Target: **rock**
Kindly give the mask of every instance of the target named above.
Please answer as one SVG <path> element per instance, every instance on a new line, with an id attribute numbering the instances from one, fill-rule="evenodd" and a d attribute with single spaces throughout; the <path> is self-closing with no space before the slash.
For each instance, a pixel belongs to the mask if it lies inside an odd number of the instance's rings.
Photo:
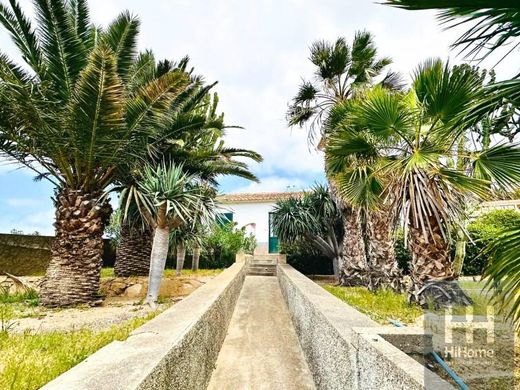
<path id="1" fill-rule="evenodd" d="M 113 294 L 118 295 L 122 294 L 125 290 L 127 287 L 126 283 L 117 281 L 114 281 L 114 282 L 110 284 L 110 290 Z"/>
<path id="2" fill-rule="evenodd" d="M 131 298 L 138 298 L 144 295 L 144 291 L 143 286 L 142 284 L 135 284 L 133 285 L 128 287 L 125 291 L 124 296 Z"/>

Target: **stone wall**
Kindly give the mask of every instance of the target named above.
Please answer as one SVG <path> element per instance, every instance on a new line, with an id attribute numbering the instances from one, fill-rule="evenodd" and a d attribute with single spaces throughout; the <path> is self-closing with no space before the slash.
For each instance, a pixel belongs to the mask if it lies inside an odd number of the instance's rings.
<path id="1" fill-rule="evenodd" d="M 53 236 L 18 235 L 16 234 L 0 234 L 0 274 L 6 272 L 17 276 L 26 275 L 40 275 L 44 274 L 50 259 Z M 104 243 L 103 266 L 113 266 L 115 259 L 115 250 L 110 240 L 105 238 Z"/>
<path id="2" fill-rule="evenodd" d="M 384 389 L 452 389 L 453 387 L 405 353 L 431 352 L 431 336 L 425 335 L 421 329 L 402 329 L 381 328 L 372 320 L 332 295 L 289 265 L 279 265 L 277 273 L 282 292 L 292 318 L 301 345 L 318 389 L 357 389 L 361 390 Z M 411 347 L 420 345 L 419 351 Z"/>
<path id="3" fill-rule="evenodd" d="M 134 331 L 127 340 L 112 342 L 70 370 L 43 387 L 47 390 L 70 389 L 81 390 L 94 389 L 98 390 L 151 389 L 203 389 L 207 387 L 220 349 L 226 335 L 229 323 L 245 277 L 245 263 L 236 263 L 195 291 L 185 299 Z"/>

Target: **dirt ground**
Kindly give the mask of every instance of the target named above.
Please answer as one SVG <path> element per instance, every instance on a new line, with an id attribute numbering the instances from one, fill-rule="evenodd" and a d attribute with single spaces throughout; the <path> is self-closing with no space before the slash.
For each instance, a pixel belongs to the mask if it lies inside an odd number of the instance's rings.
<path id="1" fill-rule="evenodd" d="M 139 317 L 143 317 L 154 310 L 150 306 L 141 304 L 148 284 L 145 277 L 139 278 L 125 279 L 125 283 L 132 288 L 131 294 L 129 289 L 119 290 L 122 282 L 119 278 L 110 278 L 102 281 L 102 291 L 106 296 L 101 305 L 95 307 L 83 306 L 61 309 L 51 309 L 38 306 L 18 306 L 10 330 L 12 332 L 34 331 L 39 332 L 66 331 L 88 327 L 95 330 L 102 330 L 115 324 Z M 159 303 L 156 310 L 164 310 L 182 299 L 215 276 L 191 276 L 193 277 L 164 278 L 161 286 Z M 113 290 L 112 286 L 118 287 Z"/>

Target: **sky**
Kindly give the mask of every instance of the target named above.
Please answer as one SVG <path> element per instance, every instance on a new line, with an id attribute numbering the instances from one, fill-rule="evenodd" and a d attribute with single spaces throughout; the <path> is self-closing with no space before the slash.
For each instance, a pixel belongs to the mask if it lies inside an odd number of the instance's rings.
<path id="1" fill-rule="evenodd" d="M 224 192 L 284 191 L 305 189 L 315 182 L 324 182 L 322 156 L 308 145 L 305 129 L 288 128 L 285 119 L 287 105 L 303 78 L 312 79 L 313 68 L 308 59 L 310 43 L 319 39 L 331 41 L 344 36 L 350 43 L 356 30 L 366 29 L 374 34 L 379 54 L 393 58 L 391 69 L 400 72 L 408 78 L 419 62 L 431 57 L 439 57 L 457 63 L 463 61 L 449 47 L 459 34 L 455 30 L 444 31 L 431 11 L 412 12 L 397 9 L 366 0 L 98 0 L 90 0 L 91 18 L 95 23 L 106 26 L 122 11 L 126 9 L 139 16 L 141 23 L 139 50 L 152 49 L 158 58 L 178 59 L 188 54 L 197 74 L 203 75 L 208 82 L 218 81 L 219 107 L 224 112 L 227 124 L 241 126 L 245 129 L 229 129 L 225 142 L 231 145 L 255 150 L 264 156 L 262 164 L 252 164 L 251 169 L 261 179 L 260 183 L 251 183 L 241 179 L 223 178 L 219 189 Z M 53 193 L 52 185 L 46 182 L 34 182 L 31 171 L 0 163 L 0 232 L 10 232 L 13 228 L 28 233 L 53 234 L 53 205 L 50 199 Z M 7 33 L 0 27 L 0 51 L 17 60 L 21 60 Z M 499 79 L 511 76 L 516 69 L 511 62 L 503 62 L 496 69 Z M 20 0 L 23 9 L 29 16 L 33 15 L 31 0 Z"/>

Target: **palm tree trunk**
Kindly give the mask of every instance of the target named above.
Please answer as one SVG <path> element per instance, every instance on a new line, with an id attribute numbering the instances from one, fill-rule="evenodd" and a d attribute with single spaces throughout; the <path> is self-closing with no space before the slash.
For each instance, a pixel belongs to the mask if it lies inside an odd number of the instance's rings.
<path id="1" fill-rule="evenodd" d="M 343 256 L 340 262 L 341 285 L 354 286 L 367 285 L 366 276 L 368 269 L 365 247 L 365 241 L 363 235 L 359 213 L 352 208 L 345 208 L 343 214 L 345 228 L 345 232 L 343 240 Z"/>
<path id="2" fill-rule="evenodd" d="M 186 253 L 186 247 L 184 242 L 180 241 L 177 245 L 176 250 L 176 276 L 180 276 L 183 268 L 184 266 L 185 257 Z"/>
<path id="3" fill-rule="evenodd" d="M 200 246 L 196 245 L 195 245 L 193 249 L 192 264 L 192 269 L 193 271 L 197 271 L 199 268 L 199 262 L 200 258 L 201 250 Z"/>
<path id="4" fill-rule="evenodd" d="M 329 188 L 332 198 L 342 212 L 344 227 L 344 233 L 342 245 L 342 256 L 337 261 L 338 272 L 341 284 L 354 286 L 363 284 L 362 274 L 367 268 L 366 255 L 360 216 L 355 210 L 344 202 L 339 195 L 337 186 L 333 178 L 328 177 Z"/>
<path id="5" fill-rule="evenodd" d="M 100 272 L 102 265 L 103 241 L 102 236 L 112 210 L 110 204 L 106 201 L 99 201 L 99 196 L 88 194 L 84 194 L 66 188 L 59 191 L 55 200 L 56 209 L 55 236 L 51 250 L 51 259 L 40 292 L 40 298 L 43 305 L 54 307 L 59 306 L 68 306 L 83 303 L 92 303 L 99 300 L 99 288 Z"/>
<path id="6" fill-rule="evenodd" d="M 432 227 L 432 237 L 425 237 L 421 229 L 414 227 L 410 227 L 410 248 L 412 255 L 411 270 L 411 274 L 414 284 L 422 287 L 428 280 L 446 280 L 453 279 L 454 273 L 450 256 L 449 245 L 443 238 L 441 234 L 440 228 L 435 218 L 431 218 L 430 223 Z"/>
<path id="7" fill-rule="evenodd" d="M 166 223 L 166 205 L 159 206 L 158 215 L 158 222 L 154 231 L 154 235 L 151 254 L 150 257 L 150 268 L 148 290 L 145 302 L 151 306 L 155 306 L 157 301 L 162 277 L 165 266 L 168 253 L 169 243 L 169 236 L 170 230 Z"/>
<path id="8" fill-rule="evenodd" d="M 367 222 L 366 226 L 367 234 L 367 251 L 369 260 L 370 270 L 371 286 L 376 289 L 383 286 L 389 287 L 397 291 L 402 291 L 402 275 L 400 271 L 396 260 L 394 244 L 395 217 L 390 206 L 385 204 L 378 210 L 370 210 L 367 214 Z"/>
<path id="9" fill-rule="evenodd" d="M 150 264 L 150 257 L 152 246 L 152 232 L 147 228 L 144 230 L 131 228 L 128 223 L 123 223 L 121 230 L 121 237 L 117 249 L 116 256 L 116 260 L 114 268 L 115 275 L 119 277 L 138 276 L 144 276 L 149 274 Z"/>

